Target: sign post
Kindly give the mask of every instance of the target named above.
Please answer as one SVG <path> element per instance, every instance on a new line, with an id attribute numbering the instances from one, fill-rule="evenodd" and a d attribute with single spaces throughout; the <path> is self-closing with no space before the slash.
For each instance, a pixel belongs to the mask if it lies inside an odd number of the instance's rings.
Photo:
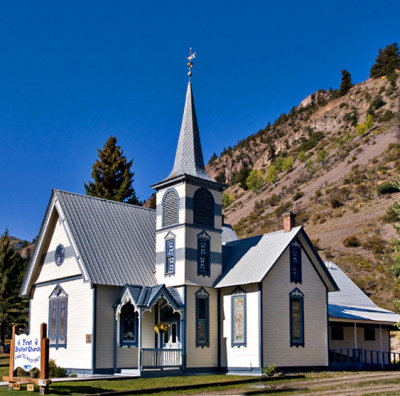
<path id="1" fill-rule="evenodd" d="M 46 394 L 48 390 L 48 385 L 52 382 L 49 378 L 49 341 L 46 336 L 47 332 L 47 325 L 42 322 L 40 329 L 40 337 L 35 335 L 17 335 L 18 329 L 17 325 L 13 325 L 10 353 L 10 357 L 9 376 L 2 379 L 9 382 L 8 389 L 20 389 L 20 384 L 24 383 L 28 384 L 28 390 L 34 390 L 32 384 L 39 384 L 40 394 Z M 14 376 L 15 370 L 20 367 L 27 371 L 37 367 L 40 371 L 40 379 L 22 377 L 18 377 Z"/>

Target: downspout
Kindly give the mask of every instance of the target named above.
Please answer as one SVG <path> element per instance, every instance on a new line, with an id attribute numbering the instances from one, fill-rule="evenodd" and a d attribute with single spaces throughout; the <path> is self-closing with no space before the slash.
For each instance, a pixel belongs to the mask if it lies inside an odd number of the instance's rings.
<path id="1" fill-rule="evenodd" d="M 221 290 L 222 289 L 218 288 L 218 292 L 217 299 L 218 297 L 217 310 L 217 321 L 218 325 L 217 329 L 218 337 L 217 348 L 218 346 L 218 352 L 217 356 L 218 362 L 217 361 L 218 372 L 222 371 L 221 370 Z"/>
<path id="2" fill-rule="evenodd" d="M 97 289 L 95 283 L 93 286 L 93 312 L 92 321 L 93 319 L 92 326 L 92 373 L 95 374 L 96 366 L 96 322 L 97 314 L 96 316 L 97 310 Z"/>
<path id="3" fill-rule="evenodd" d="M 262 282 L 260 282 L 259 285 L 258 295 L 259 297 L 259 316 L 258 314 L 259 322 L 259 355 L 260 369 L 262 373 L 264 365 L 263 358 L 263 307 L 262 300 L 263 302 L 262 295 Z"/>
<path id="4" fill-rule="evenodd" d="M 139 325 L 138 344 L 138 368 L 141 374 L 142 370 L 141 354 L 142 350 L 142 310 L 143 309 L 139 308 Z"/>

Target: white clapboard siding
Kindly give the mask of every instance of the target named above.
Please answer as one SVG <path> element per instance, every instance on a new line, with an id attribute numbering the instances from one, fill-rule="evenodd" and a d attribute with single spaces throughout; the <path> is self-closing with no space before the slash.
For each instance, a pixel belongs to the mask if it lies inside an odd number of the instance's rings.
<path id="1" fill-rule="evenodd" d="M 156 334 L 154 329 L 155 323 L 155 309 L 154 306 L 152 311 L 147 311 L 143 312 L 142 317 L 142 348 L 154 348 L 155 346 L 155 334 Z"/>
<path id="2" fill-rule="evenodd" d="M 46 252 L 45 251 L 42 267 L 35 283 L 45 282 L 51 280 L 63 278 L 72 276 L 81 275 L 81 271 L 78 265 L 75 253 L 61 220 L 58 218 L 55 223 L 55 227 L 51 237 L 49 245 Z M 63 265 L 57 266 L 55 262 L 55 253 L 56 249 L 59 244 L 62 244 L 65 248 L 66 256 Z"/>
<path id="3" fill-rule="evenodd" d="M 218 364 L 218 294 L 216 289 L 206 288 L 204 289 L 210 294 L 209 305 L 209 333 L 210 347 L 196 347 L 196 305 L 195 294 L 201 287 L 188 286 L 187 289 L 186 318 L 187 324 L 186 332 L 187 346 L 187 359 L 186 363 L 188 368 L 201 367 L 216 367 Z"/>
<path id="4" fill-rule="evenodd" d="M 366 341 L 364 338 L 364 328 L 360 327 L 360 325 L 357 325 L 356 330 L 357 344 L 357 348 L 366 350 L 381 351 L 380 331 L 379 327 L 375 329 L 375 341 Z M 332 340 L 331 335 L 330 336 L 330 349 L 351 349 L 355 348 L 355 339 L 354 328 L 352 324 L 350 328 L 347 326 L 343 327 L 343 335 L 344 340 Z M 381 329 L 382 345 L 382 351 L 387 352 L 391 351 L 390 350 L 389 331 L 386 327 Z M 335 326 L 335 322 L 331 322 L 330 325 Z"/>
<path id="5" fill-rule="evenodd" d="M 328 365 L 328 342 L 326 289 L 310 261 L 302 248 L 302 284 L 290 283 L 290 259 L 289 248 L 284 253 L 263 281 L 263 360 L 265 365 L 274 364 L 278 366 L 323 366 Z M 304 325 L 305 347 L 290 346 L 290 320 L 289 293 L 297 287 L 304 295 Z"/>
<path id="6" fill-rule="evenodd" d="M 123 287 L 117 287 L 96 285 L 96 289 L 96 365 L 96 369 L 105 368 L 113 368 L 114 328 L 114 310 L 113 306 L 121 294 Z"/>
<path id="7" fill-rule="evenodd" d="M 86 369 L 92 369 L 92 344 L 86 342 L 86 334 L 92 334 L 93 310 L 93 290 L 88 283 L 84 283 L 82 279 L 59 283 L 68 295 L 67 320 L 67 348 L 50 348 L 50 358 L 55 360 L 58 365 L 65 368 Z M 30 319 L 30 332 L 39 332 L 41 322 L 48 323 L 49 315 L 49 296 L 57 285 L 53 284 L 34 288 L 31 304 Z"/>

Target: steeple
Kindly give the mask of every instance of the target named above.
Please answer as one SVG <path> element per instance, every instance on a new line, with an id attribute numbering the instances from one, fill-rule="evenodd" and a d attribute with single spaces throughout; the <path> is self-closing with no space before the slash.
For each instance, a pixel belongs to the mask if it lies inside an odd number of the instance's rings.
<path id="1" fill-rule="evenodd" d="M 166 180 L 186 174 L 208 180 L 212 180 L 206 172 L 204 167 L 204 163 L 196 115 L 191 83 L 189 80 L 188 84 L 184 111 L 175 159 L 173 168 Z"/>

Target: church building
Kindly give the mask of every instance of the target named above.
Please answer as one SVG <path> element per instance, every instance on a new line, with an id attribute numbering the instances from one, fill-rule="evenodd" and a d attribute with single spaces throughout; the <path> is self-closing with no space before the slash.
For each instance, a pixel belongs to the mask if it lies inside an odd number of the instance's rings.
<path id="1" fill-rule="evenodd" d="M 282 368 L 306 367 L 312 368 L 329 366 L 328 293 L 340 290 L 333 276 L 314 248 L 303 227 L 294 225 L 294 216 L 289 213 L 283 218 L 283 230 L 240 240 L 231 227 L 222 223 L 222 192 L 225 186 L 211 179 L 205 170 L 191 84 L 189 80 L 183 116 L 173 169 L 165 179 L 153 185 L 156 192 L 156 210 L 53 189 L 35 249 L 22 289 L 22 294 L 29 297 L 29 332 L 37 333 L 41 322 L 47 323 L 51 358 L 72 373 L 150 373 L 162 370 L 185 372 L 232 372 L 243 371 L 260 373 L 263 367 L 272 364 Z"/>

